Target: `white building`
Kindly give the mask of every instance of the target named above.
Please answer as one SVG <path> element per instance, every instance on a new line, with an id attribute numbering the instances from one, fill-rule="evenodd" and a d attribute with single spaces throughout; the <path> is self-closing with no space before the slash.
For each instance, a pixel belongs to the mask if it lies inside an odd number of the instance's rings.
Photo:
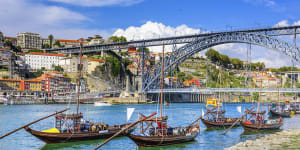
<path id="1" fill-rule="evenodd" d="M 44 53 L 31 52 L 27 54 L 25 54 L 25 63 L 28 65 L 29 69 L 33 70 L 42 69 L 40 68 L 45 67 L 46 70 L 52 70 L 55 68 L 51 67 L 54 65 L 57 66 L 59 65 L 59 61 L 65 58 L 65 56 L 64 54 L 60 54 Z"/>

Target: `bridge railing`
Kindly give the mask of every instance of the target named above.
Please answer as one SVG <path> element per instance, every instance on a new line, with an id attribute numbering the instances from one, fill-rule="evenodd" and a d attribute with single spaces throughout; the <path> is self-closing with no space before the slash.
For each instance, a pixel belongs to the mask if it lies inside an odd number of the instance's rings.
<path id="1" fill-rule="evenodd" d="M 174 89 L 163 89 L 163 92 L 166 93 L 215 93 L 220 91 L 221 92 L 260 92 L 260 88 L 219 88 L 221 89 L 217 88 L 178 88 Z M 262 92 L 265 93 L 274 93 L 279 91 L 281 93 L 300 93 L 300 88 L 262 88 Z M 153 89 L 146 91 L 146 93 L 160 93 L 161 91 L 161 89 Z"/>

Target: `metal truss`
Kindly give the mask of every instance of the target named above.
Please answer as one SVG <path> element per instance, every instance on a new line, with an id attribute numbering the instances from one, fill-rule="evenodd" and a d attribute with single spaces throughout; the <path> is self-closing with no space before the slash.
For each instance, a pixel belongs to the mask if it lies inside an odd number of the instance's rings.
<path id="1" fill-rule="evenodd" d="M 163 92 L 166 93 L 191 93 L 195 94 L 208 93 L 217 93 L 219 92 L 219 88 L 178 88 L 174 89 L 164 89 Z M 262 92 L 265 93 L 278 93 L 278 89 L 281 93 L 298 93 L 300 92 L 300 88 L 279 88 L 281 89 L 275 88 L 262 88 Z M 260 92 L 260 88 L 220 88 L 220 92 Z M 146 92 L 148 93 L 149 94 L 161 93 L 161 89 L 152 89 Z"/>
<path id="2" fill-rule="evenodd" d="M 300 63 L 300 49 L 294 45 L 278 39 L 265 35 L 252 33 L 240 32 L 226 32 L 218 34 L 213 35 L 203 38 L 197 38 L 193 41 L 172 52 L 170 55 L 165 56 L 164 69 L 164 75 L 168 75 L 172 71 L 174 70 L 176 65 L 182 63 L 186 59 L 198 52 L 217 45 L 229 43 L 247 43 L 257 45 L 271 49 L 279 52 L 291 58 L 296 62 Z M 142 87 L 142 91 L 145 92 L 148 90 L 157 88 L 159 87 L 161 72 L 161 62 L 155 65 L 153 69 L 149 69 L 147 73 L 145 73 L 143 78 L 144 86 Z"/>
<path id="3" fill-rule="evenodd" d="M 300 26 L 287 26 L 285 27 L 280 27 L 262 28 L 258 29 L 238 30 L 231 31 L 215 32 L 203 33 L 199 34 L 182 36 L 169 37 L 152 39 L 123 42 L 113 43 L 94 45 L 84 46 L 83 49 L 83 53 L 90 53 L 102 51 L 115 50 L 131 48 L 145 47 L 158 46 L 163 44 L 167 45 L 180 44 L 184 44 L 189 43 L 195 40 L 196 39 L 208 37 L 213 35 L 222 34 L 235 33 L 239 32 L 246 33 L 251 33 L 262 34 L 270 36 L 291 35 L 300 34 Z M 67 54 L 74 54 L 79 53 L 79 47 L 73 47 L 69 48 L 62 48 L 50 49 L 46 49 L 46 52 L 57 52 Z"/>

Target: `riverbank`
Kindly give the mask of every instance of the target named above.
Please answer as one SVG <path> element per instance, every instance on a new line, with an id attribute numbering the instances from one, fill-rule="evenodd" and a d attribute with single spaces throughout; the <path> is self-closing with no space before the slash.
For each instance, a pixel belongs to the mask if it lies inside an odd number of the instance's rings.
<path id="1" fill-rule="evenodd" d="M 225 148 L 225 150 L 243 150 L 262 149 L 299 149 L 300 147 L 300 130 L 285 130 L 287 131 L 283 131 L 279 132 L 259 138 L 255 140 L 248 140 L 244 142 L 241 142 L 229 148 Z"/>

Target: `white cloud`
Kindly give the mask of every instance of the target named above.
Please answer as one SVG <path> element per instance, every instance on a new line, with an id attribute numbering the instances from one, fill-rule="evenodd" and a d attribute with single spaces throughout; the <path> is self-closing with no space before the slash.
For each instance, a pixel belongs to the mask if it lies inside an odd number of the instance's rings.
<path id="1" fill-rule="evenodd" d="M 127 6 L 139 3 L 143 1 L 144 0 L 50 0 L 48 1 L 59 2 L 69 4 L 82 6 L 86 6 L 90 7 L 95 6 L 99 6 L 97 7 L 103 6 L 118 5 Z"/>
<path id="2" fill-rule="evenodd" d="M 274 25 L 276 27 L 278 27 L 289 26 L 289 25 L 287 20 L 283 20 Z"/>
<path id="3" fill-rule="evenodd" d="M 100 34 L 107 37 L 111 34 L 105 31 L 94 29 L 83 29 L 78 26 L 83 22 L 90 21 L 91 19 L 77 12 L 67 9 L 63 7 L 55 6 L 50 6 L 38 3 L 34 3 L 28 0 L 0 0 L 0 19 L 1 17 L 0 30 L 7 36 L 16 36 L 17 33 L 24 32 L 28 32 L 41 33 L 42 37 L 46 37 L 50 34 L 53 34 L 55 38 L 77 39 L 83 37 L 92 36 L 96 34 Z"/>
<path id="4" fill-rule="evenodd" d="M 276 5 L 276 2 L 272 0 L 243 0 L 246 2 L 253 4 L 260 4 L 264 5 L 268 7 L 272 7 Z"/>
<path id="5" fill-rule="evenodd" d="M 154 22 L 150 21 L 149 21 L 142 25 L 143 26 L 137 27 L 131 26 L 124 30 L 122 29 L 118 29 L 114 32 L 113 36 L 123 36 L 127 38 L 127 40 L 138 40 L 156 38 L 164 37 L 177 36 L 195 34 L 199 33 L 201 31 L 198 29 L 194 29 L 189 27 L 185 25 L 181 25 L 176 27 L 167 26 L 161 23 Z M 153 51 L 157 52 L 161 52 L 162 48 L 161 46 L 159 47 L 150 47 L 150 50 Z M 166 51 L 170 51 L 172 50 L 172 46 L 166 46 Z M 180 45 L 176 46 L 179 47 Z"/>

